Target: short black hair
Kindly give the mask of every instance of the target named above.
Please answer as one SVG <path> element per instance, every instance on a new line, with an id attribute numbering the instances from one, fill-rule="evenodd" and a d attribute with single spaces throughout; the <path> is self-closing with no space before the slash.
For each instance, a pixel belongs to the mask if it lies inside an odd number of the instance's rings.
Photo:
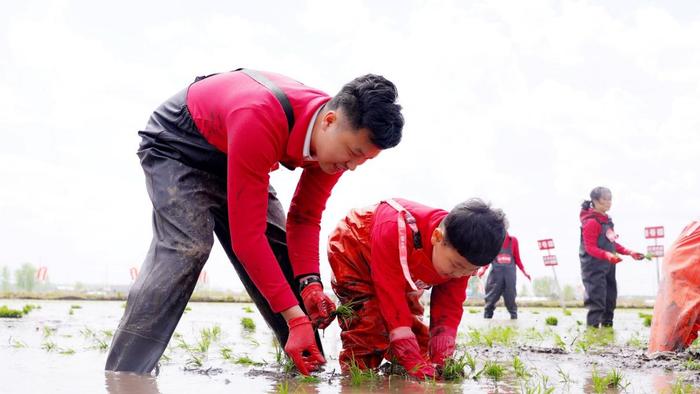
<path id="1" fill-rule="evenodd" d="M 342 87 L 340 91 L 328 102 L 327 108 L 333 110 L 340 108 L 347 117 L 354 129 L 369 128 L 371 142 L 382 150 L 397 146 L 401 139 L 404 120 L 401 110 L 402 106 L 396 103 L 398 96 L 396 87 L 393 83 L 382 76 L 373 74 L 367 74 L 356 78 Z"/>
<path id="2" fill-rule="evenodd" d="M 500 251 L 506 236 L 508 224 L 506 216 L 502 210 L 493 208 L 479 198 L 472 198 L 455 206 L 441 223 L 445 231 L 445 238 L 447 243 L 457 250 L 459 254 L 473 264 L 479 266 L 485 266 L 492 262 Z"/>

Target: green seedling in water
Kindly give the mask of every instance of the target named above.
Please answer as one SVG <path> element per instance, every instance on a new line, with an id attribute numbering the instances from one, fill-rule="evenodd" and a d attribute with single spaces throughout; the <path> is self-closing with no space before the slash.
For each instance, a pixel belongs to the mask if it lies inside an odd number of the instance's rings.
<path id="1" fill-rule="evenodd" d="M 694 391 L 694 387 L 693 386 L 689 384 L 684 382 L 681 378 L 677 378 L 673 384 L 670 388 L 672 394 L 689 394 L 693 392 Z"/>
<path id="2" fill-rule="evenodd" d="M 241 324 L 244 330 L 248 332 L 254 332 L 256 328 L 255 322 L 250 318 L 248 317 L 243 317 L 241 320 Z"/>
<path id="3" fill-rule="evenodd" d="M 50 337 L 51 336 L 55 333 L 57 329 L 55 328 L 44 325 L 43 328 L 43 337 L 46 338 Z"/>
<path id="4" fill-rule="evenodd" d="M 517 332 L 513 327 L 507 326 L 509 327 L 493 327 L 486 330 L 483 333 L 473 328 L 469 328 L 467 346 L 484 346 L 493 347 L 494 344 L 498 344 L 507 347 L 513 345 L 517 336 Z"/>
<path id="5" fill-rule="evenodd" d="M 20 310 L 11 309 L 6 306 L 7 305 L 4 305 L 0 306 L 0 318 L 20 318 L 23 316 L 23 312 Z"/>
<path id="6" fill-rule="evenodd" d="M 190 353 L 189 357 L 185 362 L 186 367 L 193 368 L 199 368 L 203 366 L 203 360 L 204 360 L 203 356 L 194 353 Z"/>
<path id="7" fill-rule="evenodd" d="M 626 343 L 628 346 L 639 349 L 643 349 L 647 348 L 648 344 L 647 342 L 640 337 L 638 333 L 636 333 L 630 337 Z"/>
<path id="8" fill-rule="evenodd" d="M 532 314 L 540 314 L 540 312 L 536 310 L 531 311 Z"/>
<path id="9" fill-rule="evenodd" d="M 41 346 L 42 349 L 48 352 L 52 352 L 57 349 L 57 347 L 56 343 L 46 340 L 48 341 L 43 342 Z"/>
<path id="10" fill-rule="evenodd" d="M 686 361 L 685 366 L 686 369 L 689 370 L 697 371 L 700 370 L 700 362 L 690 359 Z"/>
<path id="11" fill-rule="evenodd" d="M 216 325 L 215 325 L 211 328 L 205 328 L 200 331 L 200 336 L 203 338 L 207 338 L 211 344 L 219 341 L 221 336 L 221 330 L 220 326 Z"/>
<path id="12" fill-rule="evenodd" d="M 533 343 L 538 346 L 543 342 L 545 338 L 543 334 L 534 327 L 529 327 L 525 332 L 521 334 L 522 339 L 527 343 Z"/>
<path id="13" fill-rule="evenodd" d="M 558 320 L 556 317 L 552 316 L 548 316 L 547 318 L 546 316 L 545 322 L 546 324 L 551 326 L 555 326 L 558 324 Z"/>
<path id="14" fill-rule="evenodd" d="M 606 379 L 608 384 L 608 387 L 616 389 L 623 389 L 627 387 L 629 383 L 623 385 L 623 379 L 624 379 L 623 375 L 621 371 L 617 369 L 613 369 L 606 375 Z"/>
<path id="15" fill-rule="evenodd" d="M 70 315 L 74 315 L 74 309 L 70 308 L 68 314 Z"/>
<path id="16" fill-rule="evenodd" d="M 33 304 L 27 304 L 23 307 L 22 311 L 24 315 L 28 314 L 30 312 L 35 309 L 41 309 L 41 306 Z"/>
<path id="17" fill-rule="evenodd" d="M 362 384 L 367 381 L 371 381 L 375 380 L 379 377 L 373 369 L 363 370 L 359 367 L 354 357 L 352 357 L 350 361 L 349 369 L 351 384 L 353 386 L 358 386 Z"/>
<path id="18" fill-rule="evenodd" d="M 11 338 L 10 342 L 12 347 L 15 348 L 24 348 L 28 346 L 23 342 L 19 340 L 12 338 Z"/>
<path id="19" fill-rule="evenodd" d="M 566 373 L 561 367 L 562 366 L 558 366 L 558 374 L 561 378 L 560 382 L 565 383 L 563 384 L 568 385 L 573 382 L 569 374 Z"/>
<path id="20" fill-rule="evenodd" d="M 595 393 L 603 393 L 607 391 L 608 385 L 608 381 L 606 376 L 599 375 L 597 371 L 594 366 L 592 372 L 591 379 L 593 391 Z"/>
<path id="21" fill-rule="evenodd" d="M 465 373 L 464 369 L 468 364 L 467 358 L 467 354 L 464 354 L 458 357 L 450 357 L 445 359 L 444 365 L 441 369 L 441 374 L 442 379 L 447 380 L 460 380 L 465 377 Z"/>
<path id="22" fill-rule="evenodd" d="M 242 356 L 237 358 L 234 362 L 236 364 L 250 366 L 259 366 L 263 365 L 263 363 L 254 361 L 250 357 L 246 356 Z"/>
<path id="23" fill-rule="evenodd" d="M 59 352 L 60 354 L 65 355 L 71 355 L 75 353 L 75 350 L 71 349 L 72 348 L 69 348 L 65 349 L 61 349 Z"/>
<path id="24" fill-rule="evenodd" d="M 656 256 L 653 253 L 649 252 L 648 252 L 644 255 L 644 259 L 645 259 L 649 261 L 650 261 Z"/>
<path id="25" fill-rule="evenodd" d="M 286 381 L 278 383 L 277 388 L 277 392 L 281 394 L 288 394 L 289 390 L 289 382 L 285 380 Z"/>
<path id="26" fill-rule="evenodd" d="M 468 308 L 468 313 L 472 314 L 476 314 L 479 313 L 479 310 L 471 308 L 469 310 Z"/>
<path id="27" fill-rule="evenodd" d="M 230 360 L 231 359 L 232 351 L 230 348 L 226 347 L 222 347 L 220 350 L 220 353 L 223 359 L 228 360 Z"/>
<path id="28" fill-rule="evenodd" d="M 246 306 L 242 308 L 244 312 L 248 313 L 252 313 L 254 312 L 252 308 L 250 306 Z"/>
<path id="29" fill-rule="evenodd" d="M 513 361 L 513 368 L 516 376 L 521 379 L 526 379 L 530 377 L 531 375 L 528 371 L 525 365 L 522 361 L 518 356 L 514 356 Z"/>
<path id="30" fill-rule="evenodd" d="M 302 376 L 304 375 L 300 376 L 299 375 L 298 379 L 300 382 L 301 383 L 311 384 L 320 383 L 320 379 L 318 377 L 314 376 Z"/>
<path id="31" fill-rule="evenodd" d="M 82 306 L 81 305 L 73 304 L 75 305 L 71 305 L 70 308 L 71 309 L 82 309 Z"/>
<path id="32" fill-rule="evenodd" d="M 496 362 L 491 361 L 487 361 L 485 365 L 483 370 L 485 375 L 497 382 L 501 380 L 505 372 L 504 366 Z"/>
<path id="33" fill-rule="evenodd" d="M 564 309 L 563 312 L 564 315 L 567 316 L 572 316 L 572 312 L 568 309 Z"/>

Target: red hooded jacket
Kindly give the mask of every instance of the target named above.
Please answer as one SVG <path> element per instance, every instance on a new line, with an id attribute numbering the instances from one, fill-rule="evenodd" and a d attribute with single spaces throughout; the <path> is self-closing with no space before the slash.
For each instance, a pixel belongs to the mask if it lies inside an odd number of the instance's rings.
<path id="1" fill-rule="evenodd" d="M 583 240 L 585 251 L 591 256 L 597 259 L 608 261 L 606 254 L 608 252 L 598 247 L 598 238 L 600 235 L 602 228 L 601 223 L 606 223 L 610 221 L 609 216 L 596 211 L 592 208 L 587 209 L 582 209 L 580 213 L 580 219 L 582 227 Z M 614 243 L 616 252 L 624 255 L 628 255 L 632 252 L 615 241 Z"/>

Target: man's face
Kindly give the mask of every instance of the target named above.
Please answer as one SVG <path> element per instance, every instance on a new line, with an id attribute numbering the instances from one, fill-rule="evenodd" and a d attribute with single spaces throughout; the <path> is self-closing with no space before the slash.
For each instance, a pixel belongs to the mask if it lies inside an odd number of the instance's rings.
<path id="1" fill-rule="evenodd" d="M 341 110 L 329 110 L 323 116 L 319 126 L 317 138 L 311 152 L 316 158 L 322 170 L 330 174 L 346 170 L 353 170 L 364 162 L 377 156 L 382 151 L 371 142 L 369 129 L 355 129 L 351 127 L 350 123 L 345 117 Z"/>
<path id="2" fill-rule="evenodd" d="M 472 264 L 465 258 L 458 253 L 458 251 L 446 242 L 442 228 L 438 227 L 434 231 L 431 237 L 431 242 L 433 246 L 432 259 L 433 265 L 435 269 L 441 276 L 451 278 L 456 278 L 473 275 L 480 267 Z"/>

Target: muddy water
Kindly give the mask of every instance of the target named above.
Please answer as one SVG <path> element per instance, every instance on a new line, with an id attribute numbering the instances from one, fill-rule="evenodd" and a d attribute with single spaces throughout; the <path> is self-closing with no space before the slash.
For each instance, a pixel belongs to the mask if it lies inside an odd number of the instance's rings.
<path id="1" fill-rule="evenodd" d="M 584 332 L 585 310 L 573 309 L 570 317 L 558 309 L 520 309 L 520 319 L 512 322 L 499 307 L 493 320 L 483 320 L 479 308 L 466 308 L 458 340 L 460 354 L 466 351 L 475 361 L 475 371 L 466 366 L 467 378 L 458 382 L 417 382 L 397 375 L 377 377 L 357 384 L 338 374 L 339 328 L 334 322 L 323 337 L 328 363 L 324 371 L 316 374 L 317 382 L 304 382 L 279 365 L 271 333 L 251 304 L 192 303 L 181 321 L 161 363 L 158 377 L 108 373 L 103 371 L 107 345 L 123 311 L 121 302 L 43 301 L 0 300 L 0 304 L 19 309 L 28 303 L 42 306 L 20 319 L 0 319 L 0 372 L 2 393 L 48 392 L 83 393 L 223 393 L 278 392 L 301 393 L 417 392 L 456 393 L 460 392 L 491 393 L 600 392 L 617 393 L 700 392 L 700 361 L 693 351 L 678 355 L 664 355 L 649 360 L 642 351 L 649 334 L 636 310 L 617 310 L 613 340 L 600 343 Z M 616 388 L 601 389 L 602 378 L 614 370 L 621 372 L 621 384 Z M 484 368 L 489 362 L 502 366 L 502 377 L 494 378 Z M 257 327 L 252 331 L 243 328 L 241 318 L 251 318 Z M 551 316 L 558 317 L 557 326 L 547 326 L 544 319 Z M 212 333 L 209 347 L 202 338 L 203 329 Z M 515 356 L 522 362 L 522 369 L 513 368 Z M 246 357 L 257 365 L 245 365 Z"/>

